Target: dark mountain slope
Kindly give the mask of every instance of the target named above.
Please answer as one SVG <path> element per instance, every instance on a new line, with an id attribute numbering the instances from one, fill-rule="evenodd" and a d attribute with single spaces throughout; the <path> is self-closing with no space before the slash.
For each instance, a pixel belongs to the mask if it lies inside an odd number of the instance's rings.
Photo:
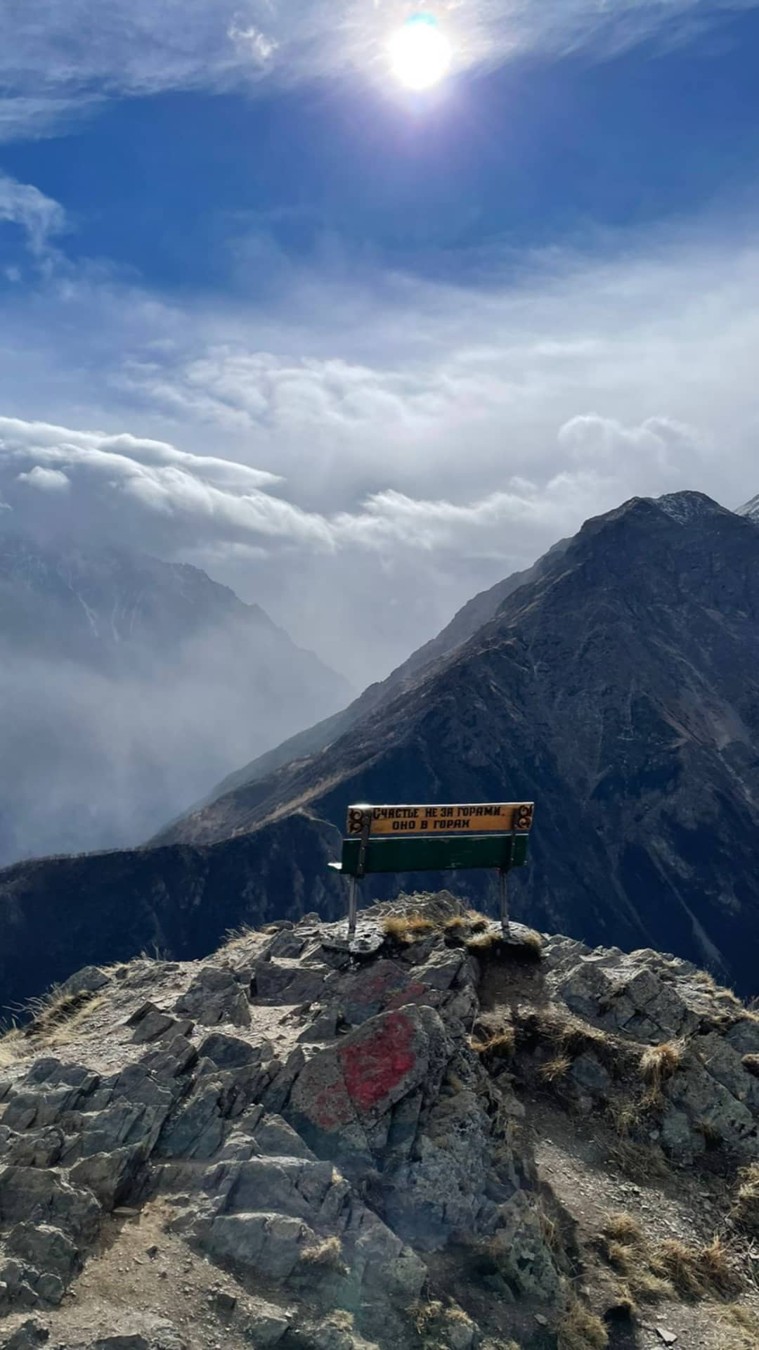
<path id="1" fill-rule="evenodd" d="M 14 865 L 0 874 L 0 1017 L 18 1009 L 23 1002 L 84 965 L 107 964 L 132 958 L 141 951 L 158 952 L 174 959 L 195 959 L 212 951 L 229 929 L 244 924 L 256 925 L 281 917 L 285 909 L 293 918 L 316 909 L 324 916 L 340 917 L 344 902 L 342 882 L 326 866 L 340 844 L 337 830 L 296 815 L 281 825 L 211 847 L 178 846 L 46 859 Z"/>

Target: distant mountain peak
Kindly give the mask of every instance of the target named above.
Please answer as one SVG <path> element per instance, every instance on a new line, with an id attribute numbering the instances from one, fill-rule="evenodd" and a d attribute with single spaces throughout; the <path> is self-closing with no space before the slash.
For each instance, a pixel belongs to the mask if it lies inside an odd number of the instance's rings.
<path id="1" fill-rule="evenodd" d="M 685 490 L 663 495 L 653 500 L 654 504 L 679 523 L 684 524 L 719 513 L 724 509 L 711 498 L 702 492 L 690 490 Z"/>
<path id="2" fill-rule="evenodd" d="M 759 495 L 757 495 L 741 507 L 737 509 L 736 514 L 744 516 L 759 523 Z"/>

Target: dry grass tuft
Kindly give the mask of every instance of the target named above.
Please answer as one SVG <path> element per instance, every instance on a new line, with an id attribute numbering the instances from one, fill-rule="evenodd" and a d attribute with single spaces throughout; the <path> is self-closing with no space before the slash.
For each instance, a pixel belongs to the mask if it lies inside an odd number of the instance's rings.
<path id="1" fill-rule="evenodd" d="M 635 1102 L 628 1100 L 623 1100 L 610 1103 L 607 1112 L 608 1116 L 617 1135 L 624 1140 L 628 1137 L 639 1118 L 640 1112 L 639 1106 Z"/>
<path id="2" fill-rule="evenodd" d="M 567 1054 L 562 1054 L 553 1058 L 540 1066 L 539 1074 L 542 1080 L 548 1083 L 553 1084 L 563 1079 L 571 1069 L 573 1061 Z"/>
<path id="3" fill-rule="evenodd" d="M 7 1067 L 16 1061 L 23 1053 L 25 1039 L 22 1031 L 17 1028 L 12 1028 L 0 1037 L 0 1069 Z"/>
<path id="4" fill-rule="evenodd" d="M 472 927 L 472 922 L 466 915 L 454 915 L 444 921 L 443 926 L 444 933 L 458 934 L 464 930 L 470 931 Z"/>
<path id="5" fill-rule="evenodd" d="M 627 1177 L 634 1181 L 645 1181 L 657 1177 L 663 1178 L 668 1174 L 669 1170 L 665 1156 L 659 1145 L 649 1144 L 640 1144 L 622 1137 L 618 1141 L 608 1152 L 608 1161 Z"/>
<path id="6" fill-rule="evenodd" d="M 750 1235 L 759 1238 L 759 1163 L 754 1163 L 742 1169 L 739 1173 L 737 1190 L 731 1212 L 731 1216 L 735 1224 Z"/>
<path id="7" fill-rule="evenodd" d="M 720 1298 L 733 1295 L 740 1290 L 740 1282 L 730 1262 L 727 1250 L 718 1236 L 708 1245 L 694 1246 L 675 1239 L 650 1243 L 637 1220 L 627 1213 L 616 1213 L 609 1216 L 603 1226 L 600 1247 L 608 1263 L 619 1273 L 627 1278 L 633 1296 L 643 1302 L 655 1302 L 676 1294 L 691 1300 L 710 1296 Z"/>
<path id="8" fill-rule="evenodd" d="M 521 945 L 534 955 L 537 960 L 542 959 L 543 953 L 543 941 L 541 935 L 536 931 L 528 928 L 520 937 Z"/>
<path id="9" fill-rule="evenodd" d="M 474 911 L 470 911 L 465 914 L 455 915 L 446 920 L 443 925 L 444 931 L 452 936 L 467 935 L 471 933 L 479 933 L 487 929 L 490 923 L 487 917 Z"/>
<path id="10" fill-rule="evenodd" d="M 644 1235 L 640 1223 L 630 1214 L 623 1212 L 616 1212 L 609 1215 L 604 1224 L 602 1231 L 605 1237 L 612 1241 L 627 1245 L 644 1243 Z"/>
<path id="11" fill-rule="evenodd" d="M 753 1310 L 739 1303 L 731 1303 L 720 1310 L 721 1317 L 727 1329 L 733 1332 L 730 1344 L 729 1350 L 755 1350 L 759 1343 L 759 1318 Z"/>
<path id="12" fill-rule="evenodd" d="M 678 1041 L 671 1041 L 661 1044 L 647 1047 L 640 1060 L 640 1072 L 643 1079 L 653 1091 L 658 1092 L 663 1084 L 672 1077 L 680 1066 L 683 1056 L 683 1044 Z"/>
<path id="13" fill-rule="evenodd" d="M 746 1054 L 742 1059 L 742 1064 L 745 1070 L 753 1076 L 759 1078 L 759 1054 Z"/>
<path id="14" fill-rule="evenodd" d="M 442 1318 L 444 1311 L 443 1303 L 438 1300 L 431 1300 L 426 1302 L 418 1301 L 409 1308 L 408 1312 L 418 1333 L 423 1336 Z"/>
<path id="15" fill-rule="evenodd" d="M 469 927 L 473 933 L 477 933 L 482 932 L 488 929 L 490 925 L 490 920 L 485 916 L 472 910 L 469 917 Z"/>
<path id="16" fill-rule="evenodd" d="M 472 1038 L 469 1043 L 472 1050 L 482 1058 L 508 1058 L 513 1054 L 515 1047 L 515 1033 L 511 1026 L 505 1025 L 501 1029 L 494 1031 L 483 1039 L 479 1040 Z"/>
<path id="17" fill-rule="evenodd" d="M 710 1244 L 699 1247 L 692 1246 L 676 1239 L 666 1240 L 656 1245 L 649 1259 L 649 1264 L 653 1274 L 670 1281 L 678 1293 L 684 1298 L 695 1299 L 708 1296 L 725 1297 L 736 1294 L 741 1288 L 740 1282 L 729 1260 L 727 1250 L 719 1237 L 715 1237 Z"/>
<path id="18" fill-rule="evenodd" d="M 600 1247 L 609 1265 L 628 1280 L 632 1295 L 644 1303 L 655 1303 L 676 1293 L 684 1299 L 724 1299 L 740 1291 L 740 1283 L 723 1241 L 719 1237 L 703 1246 L 693 1246 L 676 1238 L 668 1238 L 663 1242 L 649 1242 L 640 1224 L 628 1214 L 611 1214 L 602 1228 Z"/>
<path id="19" fill-rule="evenodd" d="M 65 993 L 57 986 L 53 986 L 49 992 L 40 998 L 31 1000 L 28 1006 L 33 1019 L 23 1030 L 23 1036 L 30 1041 L 52 1045 L 65 1043 L 86 1018 L 104 1002 L 104 996 L 91 991 L 82 991 L 75 993 Z"/>
<path id="20" fill-rule="evenodd" d="M 300 1260 L 302 1264 L 338 1272 L 345 1273 L 346 1268 L 342 1255 L 342 1246 L 340 1240 L 337 1236 L 331 1236 L 310 1247 L 303 1248 L 300 1253 Z"/>
<path id="21" fill-rule="evenodd" d="M 438 930 L 436 923 L 428 917 L 420 914 L 410 914 L 406 915 L 392 915 L 385 918 L 382 923 L 382 928 L 386 937 L 398 943 L 410 944 Z"/>
<path id="22" fill-rule="evenodd" d="M 480 932 L 475 936 L 465 942 L 466 949 L 475 955 L 485 955 L 498 945 L 503 941 L 502 934 L 495 927 L 486 931 Z"/>
<path id="23" fill-rule="evenodd" d="M 226 931 L 221 947 L 225 950 L 235 950 L 248 944 L 254 938 L 259 937 L 266 932 L 266 928 L 257 930 L 247 923 L 231 928 Z M 282 931 L 277 927 L 273 927 L 273 932 Z"/>
<path id="24" fill-rule="evenodd" d="M 602 1321 L 577 1300 L 573 1300 L 562 1317 L 556 1329 L 557 1335 L 557 1350 L 605 1350 L 609 1343 L 606 1329 Z"/>

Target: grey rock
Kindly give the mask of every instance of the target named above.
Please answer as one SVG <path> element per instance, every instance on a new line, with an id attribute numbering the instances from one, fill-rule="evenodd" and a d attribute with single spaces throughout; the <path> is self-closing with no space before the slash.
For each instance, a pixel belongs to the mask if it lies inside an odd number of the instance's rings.
<path id="1" fill-rule="evenodd" d="M 282 960 L 263 961 L 256 967 L 254 985 L 256 1001 L 263 1003 L 273 1003 L 289 1005 L 297 1005 L 319 1001 L 323 995 L 325 979 L 330 972 L 327 967 L 313 967 L 305 966 L 296 961 Z"/>
<path id="2" fill-rule="evenodd" d="M 263 1277 L 281 1280 L 288 1278 L 297 1265 L 304 1247 L 314 1245 L 317 1239 L 312 1229 L 301 1220 L 278 1214 L 256 1213 L 229 1214 L 216 1217 L 205 1234 L 201 1234 L 201 1243 L 210 1256 L 234 1261 L 253 1268 Z"/>
<path id="3" fill-rule="evenodd" d="M 177 1001 L 175 1007 L 176 1011 L 192 1018 L 201 1025 L 213 1026 L 228 1023 L 240 1026 L 250 1026 L 250 1010 L 247 998 L 231 971 L 212 966 L 204 966 L 200 971 L 187 990 Z"/>
<path id="4" fill-rule="evenodd" d="M 145 1056 L 143 1063 L 158 1079 L 175 1078 L 187 1073 L 198 1061 L 198 1051 L 181 1032 L 157 1049 Z"/>
<path id="5" fill-rule="evenodd" d="M 158 1143 L 158 1151 L 161 1156 L 172 1158 L 183 1156 L 202 1159 L 212 1158 L 224 1141 L 226 1130 L 221 1108 L 222 1084 L 218 1079 L 202 1083 L 194 1093 L 165 1125 Z"/>
<path id="6" fill-rule="evenodd" d="M 318 1155 L 344 1159 L 353 1154 L 368 1161 L 374 1151 L 369 1135 L 398 1102 L 422 1086 L 431 1097 L 437 1094 L 450 1051 L 443 1024 L 435 1011 L 428 1007 L 408 1006 L 370 1019 L 338 1043 L 317 1052 L 296 1071 L 284 1114 Z"/>
<path id="7" fill-rule="evenodd" d="M 63 982 L 60 987 L 60 993 L 67 995 L 74 995 L 82 993 L 96 993 L 102 990 L 111 982 L 110 977 L 98 966 L 87 966 L 76 972 Z"/>
<path id="8" fill-rule="evenodd" d="M 194 1025 L 189 1019 L 181 1021 L 162 1011 L 154 1003 L 147 1001 L 127 1021 L 127 1026 L 134 1027 L 133 1043 L 148 1043 L 174 1035 L 190 1036 Z"/>
<path id="9" fill-rule="evenodd" d="M 64 1283 L 59 1276 L 50 1272 L 43 1272 L 36 1283 L 36 1291 L 40 1299 L 49 1304 L 57 1306 L 62 1302 L 65 1291 Z"/>
<path id="10" fill-rule="evenodd" d="M 235 1069 L 259 1063 L 271 1048 L 265 1040 L 254 1045 L 247 1041 L 224 1033 L 212 1033 L 200 1044 L 199 1053 L 201 1059 L 206 1058 L 219 1068 L 226 1069 Z"/>
<path id="11" fill-rule="evenodd" d="M 0 1170 L 0 1221 L 6 1224 L 30 1221 L 61 1228 L 86 1240 L 92 1238 L 97 1230 L 101 1208 L 91 1194 L 72 1185 L 52 1172 L 13 1166 Z"/>
<path id="12" fill-rule="evenodd" d="M 145 1149 L 140 1145 L 133 1145 L 91 1155 L 81 1160 L 70 1169 L 69 1176 L 74 1185 L 87 1187 L 95 1196 L 104 1209 L 110 1211 L 128 1197 L 129 1192 L 135 1184 L 145 1160 Z"/>
<path id="13" fill-rule="evenodd" d="M 245 1330 L 245 1337 L 256 1350 L 265 1350 L 281 1343 L 291 1324 L 291 1317 L 273 1305 L 258 1300 L 248 1311 L 249 1320 Z"/>
<path id="14" fill-rule="evenodd" d="M 347 1211 L 350 1189 L 344 1180 L 334 1181 L 334 1170 L 331 1163 L 305 1159 L 282 1157 L 275 1158 L 256 1157 L 236 1165 L 222 1164 L 208 1174 L 206 1185 L 214 1194 L 224 1196 L 224 1211 L 251 1211 L 255 1209 L 307 1220 L 313 1224 L 336 1226 Z"/>
<path id="15" fill-rule="evenodd" d="M 27 1319 L 11 1333 L 7 1339 L 3 1339 L 0 1343 L 2 1350 L 37 1350 L 49 1340 L 49 1330 L 38 1319 Z"/>
<path id="16" fill-rule="evenodd" d="M 50 1126 L 30 1134 L 12 1135 L 8 1140 L 5 1151 L 6 1161 L 19 1166 L 46 1168 L 54 1166 L 59 1162 L 65 1146 L 66 1138 L 62 1129 L 56 1126 Z"/>
<path id="17" fill-rule="evenodd" d="M 609 1095 L 612 1085 L 611 1075 L 592 1052 L 585 1052 L 577 1057 L 574 1061 L 570 1072 L 572 1078 L 578 1086 L 586 1090 L 595 1098 L 603 1098 Z"/>
<path id="18" fill-rule="evenodd" d="M 6 1247 L 11 1256 L 29 1264 L 38 1270 L 52 1273 L 68 1284 L 80 1265 L 78 1249 L 69 1237 L 59 1229 L 46 1224 L 27 1223 L 19 1223 L 11 1229 L 6 1238 Z"/>
<path id="19" fill-rule="evenodd" d="M 92 1342 L 88 1350 L 155 1350 L 147 1338 L 139 1334 L 125 1334 L 104 1337 Z"/>
<path id="20" fill-rule="evenodd" d="M 292 1127 L 280 1117 L 275 1115 L 267 1115 L 255 1128 L 255 1142 L 262 1153 L 272 1156 L 296 1158 L 313 1159 L 314 1155 L 303 1140 Z"/>

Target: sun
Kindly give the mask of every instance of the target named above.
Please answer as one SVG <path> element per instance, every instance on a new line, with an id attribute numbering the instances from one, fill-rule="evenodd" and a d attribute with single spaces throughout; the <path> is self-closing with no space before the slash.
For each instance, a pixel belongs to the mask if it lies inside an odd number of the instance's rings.
<path id="1" fill-rule="evenodd" d="M 388 44 L 391 68 L 396 78 L 406 87 L 413 90 L 422 90 L 433 87 L 443 79 L 450 68 L 453 48 L 433 16 L 426 14 L 417 14 L 408 19 L 393 36 Z"/>

